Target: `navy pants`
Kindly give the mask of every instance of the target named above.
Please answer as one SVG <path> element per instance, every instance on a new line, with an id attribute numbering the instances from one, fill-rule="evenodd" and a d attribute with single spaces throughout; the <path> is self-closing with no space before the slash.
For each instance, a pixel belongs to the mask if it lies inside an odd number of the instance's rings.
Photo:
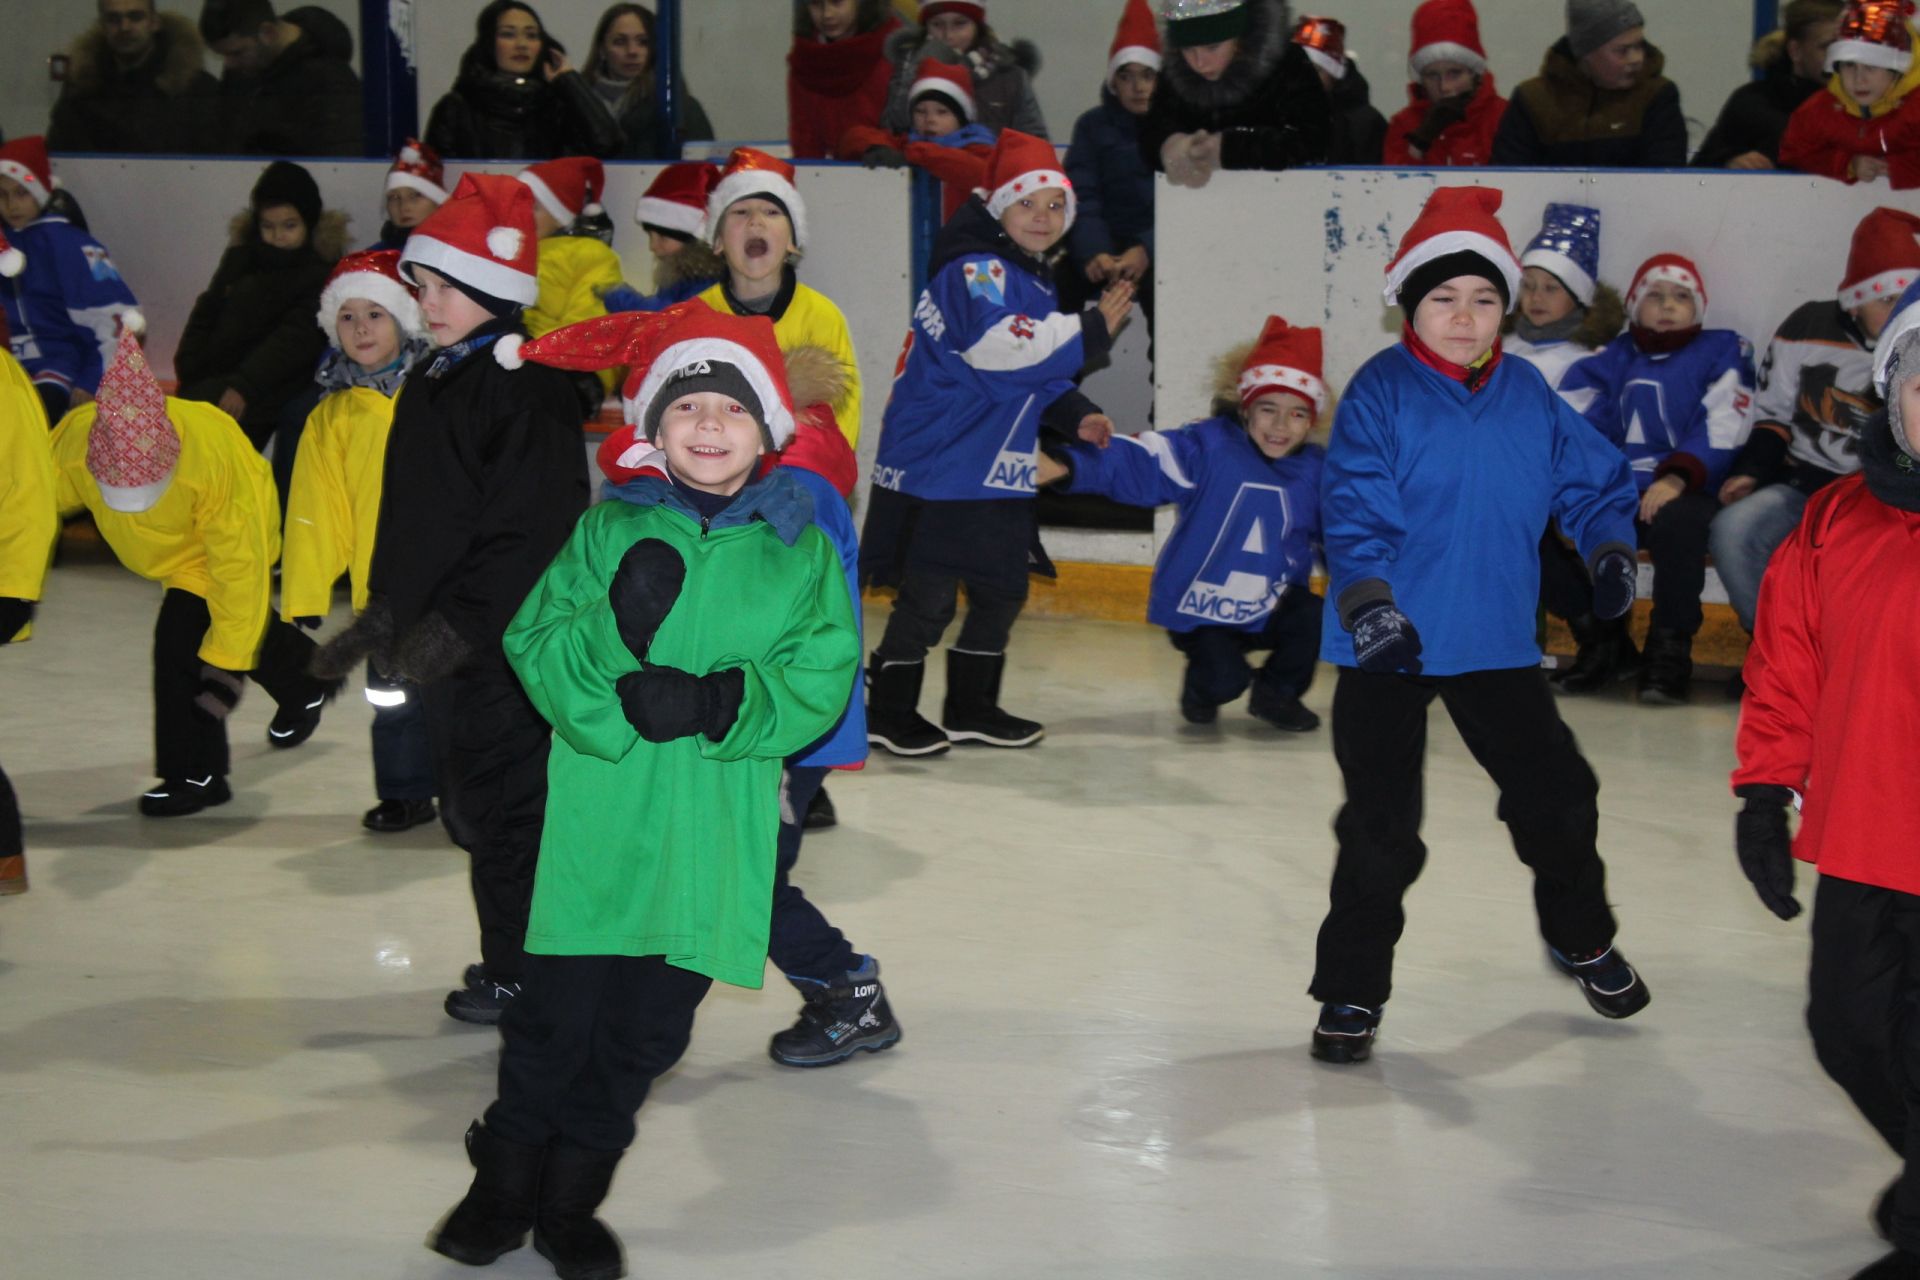
<path id="1" fill-rule="evenodd" d="M 1720 505 L 1711 494 L 1691 490 L 1664 505 L 1651 524 L 1636 521 L 1639 546 L 1648 552 L 1653 568 L 1651 627 L 1693 636 L 1703 622 L 1701 597 L 1704 590 L 1710 528 Z M 1542 545 L 1542 596 L 1546 609 L 1566 619 L 1592 614 L 1592 585 L 1582 558 L 1550 535 Z"/>
<path id="2" fill-rule="evenodd" d="M 377 795 L 381 800 L 424 801 L 433 799 L 436 793 L 423 693 L 415 686 L 381 677 L 369 661 L 367 673 L 369 691 L 388 690 L 404 696 L 404 701 L 392 706 L 375 702 L 371 731 L 372 753 Z"/>
<path id="3" fill-rule="evenodd" d="M 1220 626 L 1202 626 L 1187 632 L 1169 632 L 1171 643 L 1188 657 L 1182 701 L 1218 707 L 1233 701 L 1253 685 L 1257 697 L 1298 700 L 1311 686 L 1320 646 L 1324 600 L 1303 588 L 1288 589 L 1275 608 L 1263 630 L 1256 632 Z M 1247 654 L 1269 650 L 1269 659 L 1257 670 L 1251 666 Z"/>
<path id="4" fill-rule="evenodd" d="M 769 958 L 787 977 L 825 983 L 858 967 L 862 956 L 789 879 L 799 854 L 807 809 L 830 771 L 824 767 L 788 765 L 784 778 L 769 940 Z"/>

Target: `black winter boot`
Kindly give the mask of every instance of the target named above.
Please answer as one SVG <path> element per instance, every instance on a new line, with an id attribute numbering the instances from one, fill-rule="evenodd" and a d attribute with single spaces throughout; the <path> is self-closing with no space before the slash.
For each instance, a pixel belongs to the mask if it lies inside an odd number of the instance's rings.
<path id="1" fill-rule="evenodd" d="M 848 972 L 829 984 L 789 978 L 806 1000 L 795 1026 L 772 1037 L 768 1052 L 775 1062 L 798 1067 L 815 1067 L 836 1064 L 861 1051 L 880 1052 L 898 1042 L 902 1031 L 891 1011 L 879 978 L 878 962 L 868 955 L 859 970 Z"/>
<path id="2" fill-rule="evenodd" d="M 1687 702 L 1692 671 L 1691 652 L 1692 636 L 1669 628 L 1655 628 L 1649 631 L 1645 653 L 1645 664 L 1640 673 L 1638 688 L 1640 702 L 1649 705 L 1683 705 Z"/>
<path id="3" fill-rule="evenodd" d="M 1567 619 L 1578 648 L 1575 660 L 1567 669 L 1553 673 L 1548 680 L 1561 691 L 1573 694 L 1592 693 L 1633 675 L 1640 668 L 1640 655 L 1631 638 L 1625 617 L 1604 622 L 1588 614 Z"/>
<path id="4" fill-rule="evenodd" d="M 437 1228 L 429 1244 L 434 1251 L 467 1265 L 484 1266 L 522 1245 L 536 1218 L 543 1162 L 547 1157 L 547 1148 L 510 1142 L 495 1136 L 476 1119 L 466 1132 L 467 1152 L 476 1172 L 468 1193 Z"/>
<path id="5" fill-rule="evenodd" d="M 973 653 L 956 649 L 947 650 L 948 683 L 942 722 L 948 738 L 955 742 L 976 742 L 995 747 L 1022 748 L 1038 742 L 1044 735 L 1043 725 L 1008 714 L 998 704 L 1006 655 Z"/>
<path id="6" fill-rule="evenodd" d="M 1255 678 L 1247 708 L 1252 716 L 1280 730 L 1293 733 L 1306 733 L 1320 727 L 1320 717 L 1288 693 L 1275 689 Z"/>
<path id="7" fill-rule="evenodd" d="M 951 744 L 946 734 L 919 714 L 918 708 L 925 672 L 925 662 L 885 662 L 876 653 L 868 665 L 867 729 L 868 741 L 898 756 L 911 757 L 940 754 L 949 751 Z"/>
<path id="8" fill-rule="evenodd" d="M 624 1151 L 598 1151 L 557 1142 L 547 1149 L 540 1184 L 534 1239 L 535 1250 L 553 1264 L 559 1280 L 616 1280 L 626 1274 L 622 1244 L 609 1227 L 593 1215 L 605 1198 Z"/>

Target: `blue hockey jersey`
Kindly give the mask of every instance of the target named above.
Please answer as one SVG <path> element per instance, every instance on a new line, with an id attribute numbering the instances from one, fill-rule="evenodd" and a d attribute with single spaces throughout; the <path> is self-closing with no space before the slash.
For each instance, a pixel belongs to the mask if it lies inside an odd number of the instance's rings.
<path id="1" fill-rule="evenodd" d="M 117 342 L 122 316 L 138 304 L 101 243 L 59 215 L 49 214 L 8 235 L 27 259 L 22 274 L 0 284 L 13 355 L 36 383 L 52 383 L 68 391 L 95 392 Z"/>
<path id="2" fill-rule="evenodd" d="M 1372 357 L 1352 378 L 1340 403 L 1325 464 L 1321 501 L 1330 601 L 1323 626 L 1322 659 L 1339 666 L 1356 666 L 1352 638 L 1341 622 L 1357 601 L 1389 595 L 1422 636 L 1424 672 L 1435 675 L 1537 666 L 1542 654 L 1536 642 L 1540 538 L 1551 516 L 1591 563 L 1608 543 L 1633 548 L 1636 496 L 1625 458 L 1554 392 L 1533 365 L 1502 357 L 1477 393 L 1423 363 L 1402 343 Z"/>
<path id="3" fill-rule="evenodd" d="M 1642 492 L 1661 474 L 1676 472 L 1686 477 L 1690 488 L 1716 493 L 1749 431 L 1754 395 L 1755 377 L 1751 346 L 1733 330 L 1705 330 L 1679 351 L 1651 356 L 1640 351 L 1630 333 L 1620 335 L 1595 354 L 1573 365 L 1562 380 L 1560 392 L 1578 405 L 1588 395 L 1583 411 L 1587 419 L 1627 456 L 1638 490 Z"/>
<path id="4" fill-rule="evenodd" d="M 1264 628 L 1285 591 L 1307 587 L 1320 534 L 1320 486 L 1325 450 L 1311 444 L 1282 459 L 1267 459 L 1236 420 L 1215 416 L 1170 431 L 1115 438 L 1107 449 L 1076 443 L 1069 448 L 1073 470 L 1070 491 L 1098 493 L 1136 507 L 1176 503 L 1177 523 L 1155 562 L 1149 604 L 1148 621 L 1177 633 L 1208 625 L 1257 632 Z"/>
<path id="5" fill-rule="evenodd" d="M 1099 312 L 1061 313 L 1055 290 L 1034 261 L 1016 247 L 976 196 L 956 211 L 935 248 L 932 279 L 918 301 L 885 411 L 872 479 L 875 486 L 927 500 L 1031 499 L 1036 494 L 1035 457 L 1041 415 L 1064 397 L 1083 403 L 1072 381 L 1087 359 L 1105 353 L 1111 341 Z"/>

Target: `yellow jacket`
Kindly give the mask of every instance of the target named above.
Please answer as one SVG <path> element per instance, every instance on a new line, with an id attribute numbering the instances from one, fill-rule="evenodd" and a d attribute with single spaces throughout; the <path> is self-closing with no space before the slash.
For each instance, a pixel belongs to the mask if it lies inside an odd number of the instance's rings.
<path id="1" fill-rule="evenodd" d="M 204 598 L 212 620 L 198 653 L 203 662 L 233 671 L 252 670 L 270 617 L 271 567 L 279 554 L 279 505 L 269 466 L 230 417 L 211 405 L 167 398 L 166 410 L 181 439 L 181 453 L 172 481 L 152 508 L 140 513 L 119 512 L 107 507 L 86 464 L 87 445 L 97 406 L 91 403 L 68 413 L 52 436 L 58 508 L 63 512 L 90 511 L 101 535 L 125 567 L 141 576 Z"/>
<path id="2" fill-rule="evenodd" d="M 394 400 L 371 387 L 350 387 L 328 394 L 310 414 L 298 450 L 288 498 L 281 575 L 281 616 L 286 619 L 325 615 L 330 611 L 333 585 L 342 572 L 349 572 L 355 612 L 365 609 L 368 596 L 368 577 L 380 507 L 386 446 L 394 412 Z"/>
<path id="3" fill-rule="evenodd" d="M 623 283 L 623 270 L 619 259 L 610 247 L 595 238 L 555 234 L 540 241 L 538 248 L 538 296 L 534 305 L 525 311 L 524 320 L 530 336 L 538 338 L 557 328 L 607 314 L 599 292 Z M 603 370 L 598 374 L 608 395 L 617 383 L 619 370 Z"/>
<path id="4" fill-rule="evenodd" d="M 844 315 L 830 299 L 803 283 L 796 283 L 794 293 L 783 315 L 775 323 L 776 340 L 783 351 L 809 345 L 823 348 L 841 359 L 849 370 L 846 393 L 832 407 L 848 444 L 857 446 L 861 423 L 861 384 L 856 357 Z M 730 312 L 723 284 L 717 283 L 699 295 L 699 299 L 718 312 Z"/>
<path id="5" fill-rule="evenodd" d="M 22 368 L 12 356 L 0 348 L 0 597 L 39 601 L 61 523 L 56 510 L 54 474 L 43 405 Z M 30 625 L 16 637 L 16 643 L 31 638 Z"/>

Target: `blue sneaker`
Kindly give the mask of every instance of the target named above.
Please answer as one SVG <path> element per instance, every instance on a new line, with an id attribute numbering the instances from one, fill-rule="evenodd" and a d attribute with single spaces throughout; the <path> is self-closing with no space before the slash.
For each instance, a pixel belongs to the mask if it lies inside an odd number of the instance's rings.
<path id="1" fill-rule="evenodd" d="M 1557 969 L 1575 980 L 1591 1007 L 1606 1018 L 1620 1019 L 1630 1017 L 1650 1004 L 1650 992 L 1636 971 L 1613 946 L 1594 953 L 1567 955 L 1549 946 L 1549 957 Z"/>
<path id="2" fill-rule="evenodd" d="M 1369 1058 L 1383 1010 L 1330 1002 L 1323 1004 L 1319 1021 L 1313 1032 L 1311 1052 L 1314 1059 L 1335 1064 L 1350 1064 L 1364 1062 Z"/>

